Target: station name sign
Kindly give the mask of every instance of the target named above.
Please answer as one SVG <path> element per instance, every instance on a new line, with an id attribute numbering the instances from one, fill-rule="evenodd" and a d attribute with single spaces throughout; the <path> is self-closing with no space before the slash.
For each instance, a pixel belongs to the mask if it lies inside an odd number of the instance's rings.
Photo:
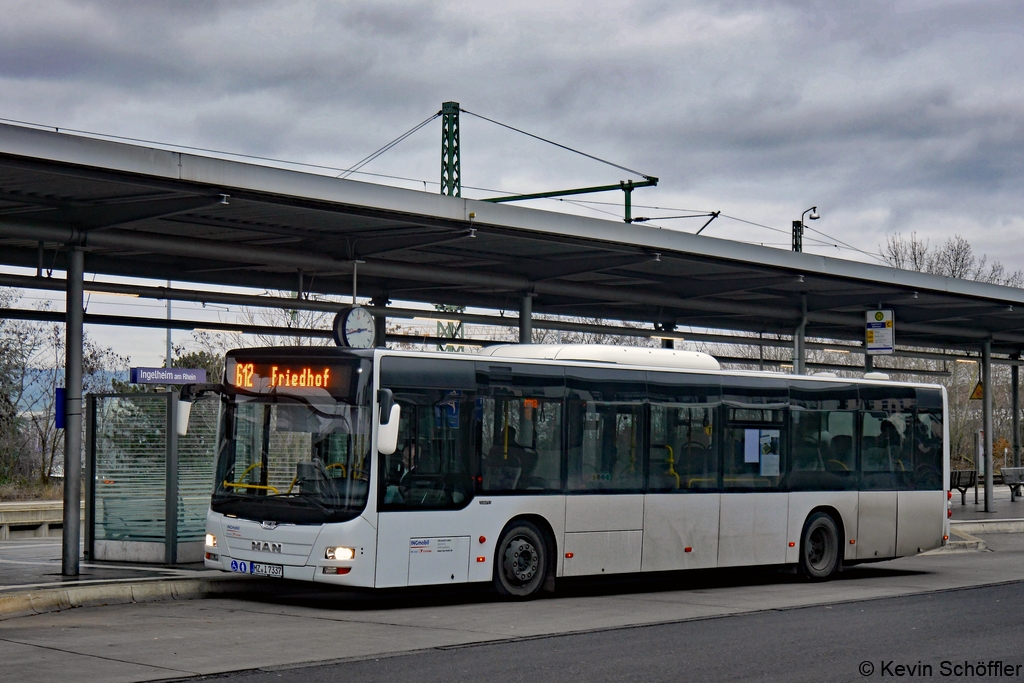
<path id="1" fill-rule="evenodd" d="M 197 368 L 150 368 L 140 367 L 130 369 L 130 382 L 137 384 L 181 384 L 206 383 L 206 369 Z"/>

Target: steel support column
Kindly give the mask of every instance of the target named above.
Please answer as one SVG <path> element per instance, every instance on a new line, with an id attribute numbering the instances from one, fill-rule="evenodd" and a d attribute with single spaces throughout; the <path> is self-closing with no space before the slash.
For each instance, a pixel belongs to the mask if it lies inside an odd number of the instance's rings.
<path id="1" fill-rule="evenodd" d="M 386 348 L 387 320 L 386 314 L 375 313 L 374 318 L 376 345 L 380 348 Z M 371 299 L 371 304 L 374 308 L 382 310 L 391 302 L 386 295 L 380 295 Z"/>
<path id="2" fill-rule="evenodd" d="M 63 518 L 62 541 L 62 576 L 79 576 L 79 559 L 81 500 L 82 381 L 83 337 L 83 298 L 84 252 L 74 247 L 70 252 L 68 260 L 66 303 L 65 426 Z"/>
<path id="3" fill-rule="evenodd" d="M 1011 369 L 1012 425 L 1013 434 L 1012 439 L 1012 459 L 1013 467 L 1020 467 L 1020 412 L 1019 389 L 1019 366 L 1012 364 Z M 1018 360 L 1021 354 L 1018 352 L 1013 357 Z"/>
<path id="4" fill-rule="evenodd" d="M 795 331 L 793 339 L 793 373 L 799 375 L 805 374 L 805 331 L 808 320 L 807 315 L 807 310 L 806 295 L 801 297 L 802 303 L 801 308 L 802 315 L 800 323 Z"/>
<path id="5" fill-rule="evenodd" d="M 519 316 L 519 343 L 524 344 L 528 344 L 532 343 L 532 294 L 525 294 L 521 300 L 521 306 Z"/>
<path id="6" fill-rule="evenodd" d="M 991 341 L 985 341 L 982 346 L 982 372 L 983 394 L 983 420 L 985 461 L 984 490 L 985 512 L 992 512 L 993 494 L 993 402 L 992 398 L 993 392 L 991 377 Z"/>

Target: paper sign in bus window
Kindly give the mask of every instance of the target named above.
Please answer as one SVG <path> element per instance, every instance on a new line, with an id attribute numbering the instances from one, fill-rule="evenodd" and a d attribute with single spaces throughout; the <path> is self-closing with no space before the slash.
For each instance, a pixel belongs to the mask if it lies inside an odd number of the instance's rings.
<path id="1" fill-rule="evenodd" d="M 759 444 L 760 458 L 760 476 L 779 476 L 780 472 L 780 456 L 779 452 L 780 430 L 760 430 Z"/>
<path id="2" fill-rule="evenodd" d="M 760 455 L 759 442 L 760 430 L 756 429 L 744 429 L 744 462 L 750 464 L 760 462 Z"/>

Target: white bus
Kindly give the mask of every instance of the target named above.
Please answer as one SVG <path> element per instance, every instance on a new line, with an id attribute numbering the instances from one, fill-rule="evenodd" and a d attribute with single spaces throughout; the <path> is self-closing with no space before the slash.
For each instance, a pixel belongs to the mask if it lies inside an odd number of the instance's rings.
<path id="1" fill-rule="evenodd" d="M 309 347 L 234 350 L 227 355 L 215 486 L 208 515 L 205 566 L 256 575 L 376 588 L 491 581 L 501 595 L 523 598 L 554 588 L 555 578 L 758 565 L 790 565 L 812 580 L 824 580 L 846 565 L 916 554 L 943 545 L 948 537 L 948 436 L 945 389 L 932 385 L 722 370 L 711 355 L 661 349 L 589 346 L 507 345 L 476 355 Z"/>

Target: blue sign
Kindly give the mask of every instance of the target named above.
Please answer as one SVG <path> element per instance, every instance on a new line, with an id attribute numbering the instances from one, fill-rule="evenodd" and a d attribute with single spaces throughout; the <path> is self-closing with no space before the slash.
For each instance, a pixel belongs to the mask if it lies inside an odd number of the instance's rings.
<path id="1" fill-rule="evenodd" d="M 54 403 L 55 415 L 55 429 L 65 429 L 66 391 L 64 387 L 57 387 L 55 390 L 55 399 Z"/>
<path id="2" fill-rule="evenodd" d="M 130 368 L 130 382 L 137 384 L 181 384 L 206 383 L 206 370 L 191 368 L 141 368 Z"/>

